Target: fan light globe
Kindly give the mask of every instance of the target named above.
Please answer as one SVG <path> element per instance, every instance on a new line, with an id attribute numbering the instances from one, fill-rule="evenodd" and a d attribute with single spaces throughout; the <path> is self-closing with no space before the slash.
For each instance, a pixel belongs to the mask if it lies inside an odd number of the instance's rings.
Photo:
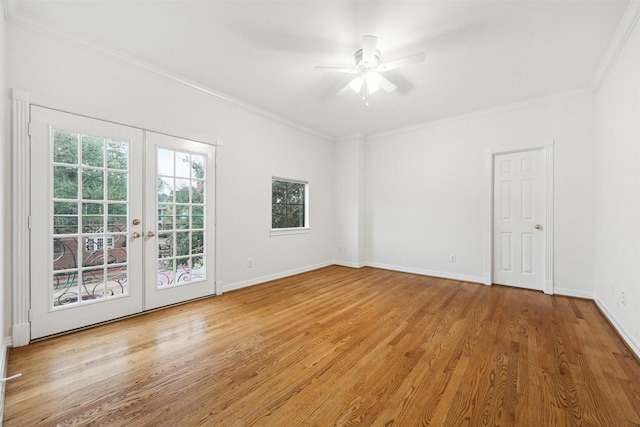
<path id="1" fill-rule="evenodd" d="M 377 72 L 372 71 L 365 73 L 365 78 L 369 93 L 374 93 L 378 91 L 380 89 L 381 77 Z"/>
<path id="2" fill-rule="evenodd" d="M 377 92 L 380 88 L 381 77 L 378 73 L 373 71 L 368 71 L 363 76 L 359 76 L 353 79 L 349 84 L 349 85 L 354 92 L 359 93 L 362 91 L 363 85 L 367 84 L 366 85 L 367 92 L 370 94 Z"/>
<path id="3" fill-rule="evenodd" d="M 364 80 L 363 76 L 358 76 L 349 83 L 349 85 L 354 92 L 359 93 L 361 90 Z"/>

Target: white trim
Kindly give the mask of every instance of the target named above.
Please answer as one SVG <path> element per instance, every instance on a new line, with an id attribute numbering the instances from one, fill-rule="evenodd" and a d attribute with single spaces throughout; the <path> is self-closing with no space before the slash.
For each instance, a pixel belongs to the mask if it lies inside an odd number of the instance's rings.
<path id="1" fill-rule="evenodd" d="M 487 148 L 484 153 L 485 182 L 484 207 L 483 206 L 485 230 L 483 238 L 484 260 L 483 283 L 488 286 L 493 285 L 493 183 L 494 179 L 493 162 L 494 157 L 491 149 Z"/>
<path id="2" fill-rule="evenodd" d="M 288 178 L 280 176 L 274 176 L 276 175 L 272 176 L 272 181 L 274 180 L 290 182 L 295 183 L 303 184 L 307 185 L 310 183 L 306 180 L 296 179 Z"/>
<path id="3" fill-rule="evenodd" d="M 435 120 L 416 125 L 396 129 L 367 136 L 367 140 L 397 135 L 422 129 L 437 126 L 458 122 L 478 119 L 491 114 L 518 109 L 549 102 L 559 101 L 568 98 L 580 96 L 594 92 L 592 86 L 579 89 L 531 99 L 489 108 L 468 113 L 442 118 L 444 119 Z"/>
<path id="4" fill-rule="evenodd" d="M 295 235 L 298 234 L 307 234 L 311 232 L 311 228 L 309 227 L 297 227 L 295 228 L 291 228 L 271 229 L 270 232 L 270 236 Z"/>
<path id="5" fill-rule="evenodd" d="M 364 262 L 357 262 L 359 263 L 354 262 L 342 261 L 338 260 L 334 260 L 333 263 L 335 265 L 346 267 L 359 269 L 360 268 L 366 267 L 368 265 Z"/>
<path id="6" fill-rule="evenodd" d="M 565 288 L 561 288 L 555 287 L 554 290 L 554 295 L 559 295 L 579 298 L 593 300 L 595 299 L 595 294 L 592 292 L 583 291 Z"/>
<path id="7" fill-rule="evenodd" d="M 87 51 L 107 56 L 120 61 L 138 70 L 143 71 L 169 82 L 224 103 L 235 106 L 274 121 L 333 142 L 335 139 L 315 129 L 301 125 L 285 118 L 221 92 L 216 91 L 206 86 L 121 52 L 81 38 L 70 32 L 52 28 L 34 20 L 11 12 L 7 18 L 8 22 L 27 29 L 54 40 L 67 44 L 75 45 Z M 151 130 L 147 125 L 141 127 Z"/>
<path id="8" fill-rule="evenodd" d="M 30 205 L 30 174 L 29 97 L 28 93 L 12 89 L 11 93 L 12 103 L 12 125 L 11 134 L 12 154 L 11 171 L 12 199 L 12 227 L 11 231 L 13 256 L 12 261 L 12 327 L 13 345 L 18 346 L 28 345 L 30 339 L 30 324 L 29 320 L 30 298 L 30 232 L 29 227 Z"/>
<path id="9" fill-rule="evenodd" d="M 11 17 L 15 15 L 18 4 L 20 0 L 4 0 L 3 3 L 4 20 L 9 21 Z"/>
<path id="10" fill-rule="evenodd" d="M 544 278 L 543 289 L 544 293 L 552 295 L 554 291 L 553 275 L 554 269 L 554 199 L 554 140 L 550 140 L 545 143 L 543 150 L 544 162 L 544 200 L 545 204 L 544 223 L 545 224 L 543 232 L 545 245 L 544 254 Z"/>
<path id="11" fill-rule="evenodd" d="M 447 279 L 468 282 L 481 284 L 484 282 L 484 278 L 480 276 L 473 276 L 454 273 L 430 270 L 426 269 L 393 265 L 378 263 L 372 263 L 370 262 L 365 265 L 371 267 L 389 270 L 422 275 Z"/>
<path id="12" fill-rule="evenodd" d="M 635 353 L 636 357 L 640 358 L 640 342 L 634 338 L 632 334 L 620 323 L 616 319 L 611 310 L 609 310 L 605 303 L 596 297 L 594 300 L 596 304 L 601 311 L 631 349 Z"/>
<path id="13" fill-rule="evenodd" d="M 0 378 L 7 378 L 8 361 L 8 348 L 12 347 L 12 337 L 8 336 L 3 339 L 2 343 L 2 347 L 0 350 Z M 6 381 L 0 381 L 0 425 L 1 427 L 4 418 L 4 414 L 5 394 Z"/>
<path id="14" fill-rule="evenodd" d="M 553 271 L 554 267 L 553 258 L 554 228 L 553 219 L 554 177 L 553 173 L 554 163 L 553 151 L 554 147 L 554 140 L 550 139 L 540 146 L 514 150 L 498 151 L 494 152 L 490 147 L 484 150 L 485 175 L 484 230 L 484 276 L 482 282 L 487 285 L 491 285 L 493 281 L 493 262 L 494 258 L 493 249 L 493 224 L 494 220 L 493 203 L 494 195 L 493 187 L 494 177 L 493 173 L 495 158 L 498 155 L 527 151 L 542 150 L 544 162 L 544 186 L 543 197 L 545 203 L 543 237 L 544 243 L 542 289 L 545 294 L 554 294 Z"/>
<path id="15" fill-rule="evenodd" d="M 222 221 L 222 210 L 221 206 L 222 194 L 222 178 L 223 158 L 222 141 L 218 139 L 215 151 L 215 175 L 214 216 L 214 230 L 215 234 L 214 241 L 214 268 L 215 294 L 220 296 L 223 292 L 222 283 L 220 279 L 222 268 L 222 263 L 220 258 L 222 253 L 222 239 L 220 229 L 220 224 Z"/>
<path id="16" fill-rule="evenodd" d="M 612 38 L 606 51 L 594 75 L 592 82 L 592 86 L 595 90 L 599 89 L 604 81 L 633 30 L 640 17 L 640 2 L 631 0 L 628 4 L 623 16 L 619 23 L 615 33 Z"/>
<path id="17" fill-rule="evenodd" d="M 225 292 L 240 289 L 270 281 L 279 279 L 315 270 L 333 265 L 333 262 L 330 261 L 296 269 L 286 271 L 256 278 L 240 282 L 233 283 L 225 286 L 223 288 Z"/>
<path id="18" fill-rule="evenodd" d="M 365 136 L 360 132 L 359 132 L 349 135 L 343 135 L 335 138 L 335 142 L 337 143 L 342 142 L 349 142 L 355 140 L 355 139 L 360 140 L 365 138 Z"/>

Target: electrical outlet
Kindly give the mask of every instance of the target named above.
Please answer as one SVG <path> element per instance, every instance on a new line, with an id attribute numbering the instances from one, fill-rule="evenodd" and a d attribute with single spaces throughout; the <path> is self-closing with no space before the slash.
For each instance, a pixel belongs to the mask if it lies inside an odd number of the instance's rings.
<path id="1" fill-rule="evenodd" d="M 621 305 L 626 306 L 626 295 L 624 291 L 623 290 L 620 294 L 620 301 Z"/>
<path id="2" fill-rule="evenodd" d="M 450 262 L 456 262 L 456 254 L 450 254 L 449 257 Z"/>
<path id="3" fill-rule="evenodd" d="M 247 262 L 247 266 L 248 268 L 252 268 L 253 266 L 252 258 L 248 258 Z"/>

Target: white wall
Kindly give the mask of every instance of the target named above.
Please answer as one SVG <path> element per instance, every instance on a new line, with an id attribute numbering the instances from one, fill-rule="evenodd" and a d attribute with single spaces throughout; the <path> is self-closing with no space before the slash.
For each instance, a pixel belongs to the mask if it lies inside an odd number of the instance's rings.
<path id="1" fill-rule="evenodd" d="M 353 267 L 360 267 L 365 265 L 366 261 L 365 232 L 365 140 L 361 135 L 350 136 L 336 140 L 335 152 L 334 199 L 335 206 L 334 221 L 335 229 L 336 255 L 335 259 L 337 264 Z"/>
<path id="2" fill-rule="evenodd" d="M 367 143 L 367 234 L 368 262 L 373 265 L 483 282 L 483 212 L 485 189 L 484 150 L 490 147 L 494 152 L 542 146 L 548 140 L 554 139 L 555 169 L 555 231 L 554 254 L 555 292 L 589 297 L 593 295 L 593 161 L 593 96 L 590 92 L 477 115 L 473 118 L 436 124 L 418 129 L 372 138 Z M 457 262 L 449 262 L 449 254 L 456 254 Z"/>
<path id="3" fill-rule="evenodd" d="M 194 136 L 223 140 L 223 147 L 219 150 L 222 160 L 220 203 L 221 215 L 218 229 L 221 239 L 221 247 L 218 253 L 222 268 L 217 279 L 223 282 L 224 289 L 231 289 L 327 264 L 333 260 L 333 201 L 332 197 L 334 142 L 194 90 L 110 56 L 64 41 L 56 40 L 10 23 L 7 28 L 8 86 L 28 92 L 32 101 L 55 106 L 64 106 L 97 118 L 173 131 L 186 137 Z M 270 237 L 271 217 L 271 179 L 273 175 L 309 181 L 311 233 L 299 235 Z M 252 257 L 253 267 L 248 269 L 247 259 Z M 9 158 L 4 157 L 6 167 Z"/>
<path id="4" fill-rule="evenodd" d="M 636 353 L 640 354 L 640 161 L 640 29 L 637 24 L 597 93 L 596 102 L 596 152 L 595 173 L 596 177 L 595 194 L 596 205 L 595 228 L 595 284 L 596 300 L 625 337 L 635 347 Z M 622 301 L 623 291 L 626 299 L 626 305 Z"/>

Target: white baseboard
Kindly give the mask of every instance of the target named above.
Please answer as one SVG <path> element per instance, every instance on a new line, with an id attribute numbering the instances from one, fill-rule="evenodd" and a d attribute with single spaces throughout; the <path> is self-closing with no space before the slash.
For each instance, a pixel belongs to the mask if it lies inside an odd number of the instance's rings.
<path id="1" fill-rule="evenodd" d="M 28 345 L 30 342 L 30 336 L 31 332 L 30 328 L 31 326 L 30 322 L 25 322 L 27 323 L 14 324 L 11 331 L 12 335 L 12 347 L 18 347 Z"/>
<path id="2" fill-rule="evenodd" d="M 365 265 L 372 267 L 383 269 L 396 271 L 416 274 L 448 279 L 483 284 L 485 281 L 484 277 L 480 276 L 473 276 L 447 272 L 436 271 L 424 269 L 409 267 L 391 265 L 376 263 L 368 263 Z"/>
<path id="3" fill-rule="evenodd" d="M 6 378 L 7 374 L 8 360 L 8 350 L 12 345 L 12 337 L 9 336 L 4 338 L 2 342 L 2 347 L 0 350 L 0 378 Z M 0 427 L 2 426 L 4 415 L 5 391 L 6 382 L 2 381 L 0 384 Z"/>
<path id="4" fill-rule="evenodd" d="M 363 262 L 361 263 L 350 262 L 342 261 L 334 261 L 333 264 L 335 265 L 353 268 L 361 268 L 367 266 L 367 264 Z"/>
<path id="5" fill-rule="evenodd" d="M 594 300 L 595 296 L 593 292 L 577 291 L 577 290 L 562 288 L 557 288 L 557 287 L 552 290 L 555 295 L 559 295 L 589 299 Z"/>
<path id="6" fill-rule="evenodd" d="M 215 294 L 217 295 L 221 295 L 223 292 L 223 282 L 220 280 L 215 282 Z"/>
<path id="7" fill-rule="evenodd" d="M 310 271 L 329 266 L 335 264 L 331 261 L 329 262 L 321 263 L 301 268 L 256 278 L 223 286 L 223 291 L 225 292 L 239 289 L 282 278 L 283 278 Z"/>
<path id="8" fill-rule="evenodd" d="M 614 327 L 623 339 L 640 360 L 640 344 L 626 328 L 616 320 L 616 318 L 613 314 L 603 302 L 597 298 L 594 298 L 594 300 L 601 311 L 609 321 Z"/>

